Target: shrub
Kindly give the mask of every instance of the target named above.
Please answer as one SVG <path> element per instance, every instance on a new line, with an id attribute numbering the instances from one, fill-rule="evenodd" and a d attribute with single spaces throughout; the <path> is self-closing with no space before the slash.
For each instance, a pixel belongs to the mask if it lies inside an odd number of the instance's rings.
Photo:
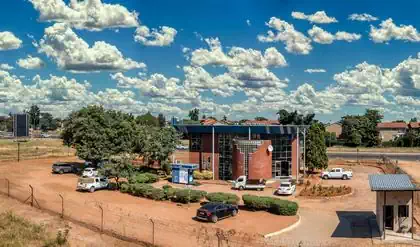
<path id="1" fill-rule="evenodd" d="M 153 188 L 151 191 L 151 197 L 153 200 L 162 201 L 166 199 L 166 195 L 164 191 L 164 190 L 157 188 Z"/>
<path id="2" fill-rule="evenodd" d="M 270 212 L 274 214 L 280 215 L 291 216 L 296 215 L 298 208 L 298 203 L 289 201 L 277 199 L 275 200 L 274 200 L 270 206 Z"/>
<path id="3" fill-rule="evenodd" d="M 152 183 L 157 182 L 159 178 L 158 177 L 156 174 L 148 173 L 138 173 L 133 176 L 129 178 L 129 182 L 133 184 L 140 183 Z"/>
<path id="4" fill-rule="evenodd" d="M 274 214 L 290 216 L 291 215 L 296 215 L 298 208 L 298 204 L 295 202 L 293 202 L 276 198 L 268 197 L 261 197 L 247 194 L 242 196 L 242 198 L 246 207 L 253 210 L 263 210 L 268 211 Z"/>
<path id="5" fill-rule="evenodd" d="M 175 196 L 171 198 L 172 201 L 182 203 L 194 202 L 198 202 L 202 199 L 204 198 L 204 197 L 207 193 L 204 191 L 194 190 L 184 189 L 180 189 L 175 192 Z"/>
<path id="6" fill-rule="evenodd" d="M 170 189 L 168 188 L 173 188 L 171 187 L 173 186 L 169 185 L 165 184 L 167 185 L 163 185 L 162 189 L 165 190 Z"/>
<path id="7" fill-rule="evenodd" d="M 206 195 L 206 199 L 211 202 L 219 202 L 233 204 L 238 204 L 238 203 L 240 199 L 237 195 L 231 193 L 227 193 L 217 192 L 215 193 L 209 193 Z"/>
<path id="8" fill-rule="evenodd" d="M 194 179 L 201 180 L 209 180 L 213 179 L 213 173 L 210 171 L 204 171 L 202 172 L 195 170 L 193 174 Z"/>
<path id="9" fill-rule="evenodd" d="M 151 197 L 152 189 L 153 191 L 153 186 L 146 184 L 134 184 L 133 189 L 134 187 L 134 191 L 133 194 L 137 196 L 146 197 Z"/>
<path id="10" fill-rule="evenodd" d="M 175 197 L 176 193 L 179 189 L 173 188 L 168 188 L 164 190 L 166 199 L 168 200 L 172 200 Z"/>
<path id="11" fill-rule="evenodd" d="M 304 188 L 300 193 L 299 195 L 301 196 L 316 197 L 328 197 L 345 195 L 351 193 L 352 190 L 351 187 L 345 186 L 341 186 L 337 187 L 333 186 L 326 187 L 328 186 L 314 185 L 311 187 L 309 186 Z"/>
<path id="12" fill-rule="evenodd" d="M 128 184 L 122 184 L 121 187 L 120 191 L 123 193 L 129 193 L 131 192 L 130 185 Z"/>

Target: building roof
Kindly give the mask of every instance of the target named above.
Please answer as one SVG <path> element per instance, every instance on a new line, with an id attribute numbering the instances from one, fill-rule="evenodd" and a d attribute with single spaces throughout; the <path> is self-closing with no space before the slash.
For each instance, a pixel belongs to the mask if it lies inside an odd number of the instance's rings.
<path id="1" fill-rule="evenodd" d="M 187 134 L 192 133 L 197 133 L 195 134 L 204 133 L 209 134 L 213 133 L 213 127 L 215 133 L 227 133 L 244 134 L 248 135 L 250 131 L 253 134 L 272 134 L 291 135 L 295 135 L 298 127 L 302 129 L 310 127 L 307 125 L 247 125 L 211 125 L 213 126 L 205 125 L 185 125 L 179 124 L 174 126 L 177 130 Z"/>
<path id="2" fill-rule="evenodd" d="M 218 121 L 214 119 L 210 118 L 206 118 L 208 119 L 204 119 L 200 120 L 200 123 L 203 125 L 213 125 L 217 123 L 218 123 Z"/>
<path id="3" fill-rule="evenodd" d="M 407 128 L 407 124 L 403 122 L 382 122 L 384 123 L 379 123 L 377 124 L 377 128 L 382 129 L 387 129 L 391 128 L 396 129 L 394 128 L 401 129 L 405 129 Z"/>
<path id="4" fill-rule="evenodd" d="M 420 122 L 410 122 L 409 125 L 409 127 L 415 129 L 420 128 Z"/>
<path id="5" fill-rule="evenodd" d="M 373 174 L 369 175 L 369 183 L 372 191 L 413 191 L 417 190 L 416 186 L 412 183 L 408 175 L 404 174 Z"/>

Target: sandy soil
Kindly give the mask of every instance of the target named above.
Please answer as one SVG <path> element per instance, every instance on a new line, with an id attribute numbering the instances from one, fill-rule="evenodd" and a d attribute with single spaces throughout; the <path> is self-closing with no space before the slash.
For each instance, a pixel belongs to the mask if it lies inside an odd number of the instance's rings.
<path id="1" fill-rule="evenodd" d="M 7 196 L 0 194 L 0 213 L 7 211 L 12 211 L 16 214 L 25 218 L 35 223 L 44 225 L 53 238 L 59 230 L 64 230 L 67 224 L 70 230 L 70 233 L 68 239 L 70 246 L 87 246 L 91 247 L 102 246 L 143 246 L 119 240 L 115 238 L 104 235 L 68 221 L 63 221 L 58 217 L 36 209 L 32 208 L 28 205 L 23 204 L 15 199 L 8 198 Z"/>
<path id="2" fill-rule="evenodd" d="M 209 235 L 210 240 L 206 240 L 212 246 L 216 240 L 215 236 L 216 228 L 220 228 L 226 231 L 233 230 L 240 239 L 245 237 L 259 239 L 256 235 L 262 235 L 280 230 L 296 222 L 298 216 L 278 216 L 263 212 L 252 212 L 241 210 L 238 216 L 222 220 L 215 224 L 200 222 L 193 220 L 199 204 L 179 205 L 169 202 L 156 202 L 151 200 L 135 197 L 115 191 L 104 190 L 93 193 L 85 193 L 75 191 L 78 176 L 71 174 L 51 174 L 51 165 L 57 159 L 48 159 L 44 160 L 30 160 L 19 162 L 5 162 L 0 164 L 0 177 L 7 178 L 11 181 L 10 193 L 23 201 L 29 196 L 29 183 L 35 188 L 35 197 L 41 207 L 57 212 L 61 212 L 61 201 L 58 194 L 64 196 L 64 204 L 65 216 L 70 217 L 79 221 L 88 222 L 94 226 L 101 227 L 101 213 L 99 206 L 104 209 L 104 228 L 120 234 L 133 237 L 139 240 L 153 242 L 152 217 L 155 227 L 155 243 L 164 246 L 178 246 L 181 241 L 184 246 L 197 246 L 197 241 L 202 241 L 203 235 Z M 201 189 L 209 191 L 230 191 L 229 186 L 217 185 L 203 185 Z M 0 190 L 6 191 L 5 183 L 0 180 Z M 72 158 L 64 158 L 59 161 L 68 161 Z M 262 195 L 255 191 L 248 192 Z M 269 195 L 271 191 L 265 191 Z M 234 192 L 242 194 L 244 192 Z"/>

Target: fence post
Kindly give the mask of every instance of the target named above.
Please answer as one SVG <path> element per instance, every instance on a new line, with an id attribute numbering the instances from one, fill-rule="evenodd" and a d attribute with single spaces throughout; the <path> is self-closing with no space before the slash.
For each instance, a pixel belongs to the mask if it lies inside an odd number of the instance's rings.
<path id="1" fill-rule="evenodd" d="M 30 201 L 31 207 L 35 206 L 34 205 L 34 200 L 37 205 L 40 210 L 40 206 L 36 199 L 34 197 L 34 190 L 32 186 L 30 184 L 29 186 L 31 190 L 30 196 L 23 202 L 26 203 L 29 199 Z"/>
<path id="2" fill-rule="evenodd" d="M 18 163 L 20 160 L 20 143 L 18 140 L 17 144 L 18 148 Z"/>
<path id="3" fill-rule="evenodd" d="M 62 195 L 60 193 L 59 196 L 61 198 L 62 206 L 61 218 L 64 218 L 64 199 Z"/>
<path id="4" fill-rule="evenodd" d="M 104 214 L 103 213 L 103 209 L 102 205 L 98 204 L 99 209 L 100 207 L 101 213 L 101 232 L 103 232 L 103 227 L 104 223 L 103 218 Z"/>
<path id="5" fill-rule="evenodd" d="M 7 194 L 9 198 L 10 196 L 10 183 L 9 179 L 6 178 L 5 180 L 7 184 Z"/>
<path id="6" fill-rule="evenodd" d="M 155 245 L 155 223 L 153 219 L 151 217 L 150 220 L 152 224 L 152 243 L 154 247 Z"/>

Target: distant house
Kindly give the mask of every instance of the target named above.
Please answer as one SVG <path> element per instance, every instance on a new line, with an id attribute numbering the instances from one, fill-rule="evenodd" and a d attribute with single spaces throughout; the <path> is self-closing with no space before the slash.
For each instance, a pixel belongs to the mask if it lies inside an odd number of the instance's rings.
<path id="1" fill-rule="evenodd" d="M 383 142 L 390 141 L 396 138 L 405 134 L 408 128 L 408 125 L 404 122 L 382 122 L 384 123 L 379 123 L 377 126 L 377 130 L 379 131 L 379 135 L 381 138 Z"/>
<path id="2" fill-rule="evenodd" d="M 259 126 L 270 125 L 280 125 L 278 120 L 248 120 L 244 122 L 243 125 Z"/>
<path id="3" fill-rule="evenodd" d="M 333 123 L 326 125 L 326 131 L 331 133 L 335 133 L 337 139 L 341 134 L 342 132 L 342 125 L 340 123 L 336 122 L 337 123 Z"/>
<path id="4" fill-rule="evenodd" d="M 420 130 L 420 122 L 411 122 L 408 124 L 408 128 L 410 129 L 413 129 Z"/>

